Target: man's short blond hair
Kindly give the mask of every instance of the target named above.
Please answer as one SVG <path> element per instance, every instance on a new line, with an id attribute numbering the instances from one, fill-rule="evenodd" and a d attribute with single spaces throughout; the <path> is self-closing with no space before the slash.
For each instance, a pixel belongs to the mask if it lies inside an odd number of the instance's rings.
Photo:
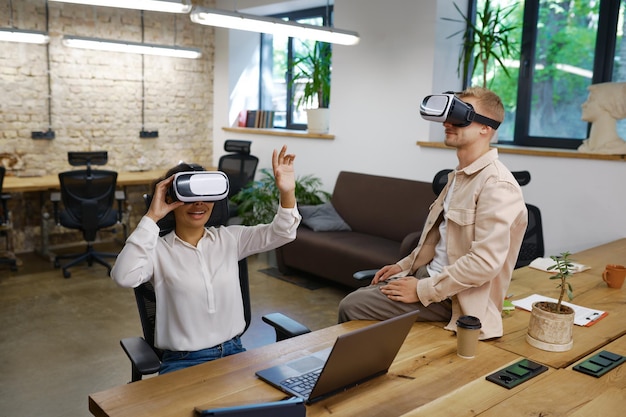
<path id="1" fill-rule="evenodd" d="M 470 97 L 476 98 L 479 109 L 475 109 L 476 112 L 500 122 L 504 121 L 505 113 L 503 103 L 499 96 L 489 89 L 481 87 L 468 87 L 458 95 L 461 100 Z"/>

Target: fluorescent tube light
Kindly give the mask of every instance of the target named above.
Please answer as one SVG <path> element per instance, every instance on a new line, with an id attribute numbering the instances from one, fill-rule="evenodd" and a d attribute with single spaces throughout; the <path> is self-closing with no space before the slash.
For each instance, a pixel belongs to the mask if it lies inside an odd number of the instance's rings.
<path id="1" fill-rule="evenodd" d="M 236 12 L 194 6 L 191 12 L 190 17 L 194 23 L 225 28 L 287 36 L 324 42 L 346 45 L 353 45 L 359 43 L 359 35 L 355 32 L 342 30 L 329 27 L 303 24 L 292 21 L 287 21 L 277 18 L 253 15 Z"/>
<path id="2" fill-rule="evenodd" d="M 63 38 L 63 45 L 70 47 L 97 50 L 119 52 L 134 53 L 148 55 L 155 55 L 195 59 L 201 57 L 201 51 L 197 48 L 184 48 L 180 47 L 131 42 L 72 36 L 65 35 Z"/>
<path id="3" fill-rule="evenodd" d="M 133 9 L 174 13 L 189 13 L 192 6 L 190 0 L 48 0 L 53 2 L 70 3 L 88 5 L 108 7 Z"/>
<path id="4" fill-rule="evenodd" d="M 24 30 L 12 29 L 8 29 L 0 28 L 0 41 L 18 42 L 27 43 L 41 44 L 45 44 L 49 43 L 49 37 L 47 33 L 41 32 Z"/>

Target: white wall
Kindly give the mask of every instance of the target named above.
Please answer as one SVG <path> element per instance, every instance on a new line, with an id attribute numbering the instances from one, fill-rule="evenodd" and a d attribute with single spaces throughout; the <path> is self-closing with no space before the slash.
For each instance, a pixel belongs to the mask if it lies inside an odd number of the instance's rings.
<path id="1" fill-rule="evenodd" d="M 331 192 L 339 170 L 347 170 L 427 181 L 440 169 L 456 166 L 456 155 L 450 150 L 423 148 L 416 145 L 417 140 L 442 140 L 442 127 L 420 119 L 418 111 L 419 102 L 425 95 L 461 87 L 456 75 L 456 61 L 458 41 L 445 39 L 455 29 L 441 20 L 441 16 L 455 16 L 450 1 L 378 0 L 335 0 L 335 27 L 358 31 L 362 38 L 357 46 L 334 46 L 331 106 L 331 131 L 336 137 L 333 141 L 325 140 L 274 137 L 258 135 L 233 135 L 220 129 L 232 122 L 228 114 L 230 96 L 229 85 L 241 75 L 242 57 L 230 67 L 229 48 L 241 49 L 246 37 L 254 42 L 255 37 L 231 34 L 230 47 L 228 31 L 216 29 L 214 149 L 215 164 L 222 152 L 223 140 L 230 138 L 253 140 L 253 152 L 262 159 L 259 167 L 270 167 L 271 150 L 285 143 L 297 156 L 296 167 L 300 175 L 313 173 L 322 178 L 326 188 Z M 567 250 L 574 252 L 626 236 L 625 196 L 622 183 L 626 176 L 626 162 L 500 154 L 500 159 L 512 170 L 528 169 L 532 175 L 532 182 L 523 188 L 526 201 L 542 209 L 547 256 Z M 270 1 L 239 1 L 245 6 L 265 4 Z M 402 204 L 402 196 L 398 196 L 391 204 Z M 225 0 L 222 7 L 229 8 L 229 3 Z M 555 187 L 562 187 L 558 195 Z"/>

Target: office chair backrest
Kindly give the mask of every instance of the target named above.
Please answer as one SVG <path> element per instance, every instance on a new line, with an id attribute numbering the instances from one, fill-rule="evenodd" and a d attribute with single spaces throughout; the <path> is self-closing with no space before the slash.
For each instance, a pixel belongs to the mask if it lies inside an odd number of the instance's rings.
<path id="1" fill-rule="evenodd" d="M 117 172 L 100 170 L 76 170 L 59 173 L 61 196 L 65 210 L 63 215 L 80 226 L 84 233 L 87 241 L 94 241 L 100 220 L 109 218 L 109 214 L 114 208 Z"/>
<path id="2" fill-rule="evenodd" d="M 528 223 L 515 267 L 516 269 L 527 265 L 538 257 L 543 257 L 545 253 L 541 215 L 540 209 L 536 206 L 526 203 L 528 214 Z M 447 183 L 448 179 L 448 174 L 453 171 L 450 169 L 444 169 L 435 174 L 432 185 L 433 191 L 436 195 L 439 195 Z M 512 173 L 520 186 L 526 185 L 530 182 L 531 178 L 529 171 L 513 171 Z"/>
<path id="3" fill-rule="evenodd" d="M 162 354 L 154 345 L 154 336 L 156 316 L 156 299 L 153 284 L 149 281 L 135 288 L 134 291 L 141 322 L 144 338 L 155 351 L 160 359 Z M 243 333 L 247 330 L 251 322 L 251 307 L 247 258 L 238 261 L 239 273 L 239 278 L 244 309 L 245 327 Z M 211 215 L 205 226 L 208 227 L 219 227 L 225 224 L 228 219 L 228 203 L 226 199 L 214 202 L 214 207 Z M 163 236 L 171 232 L 174 228 L 175 224 L 173 218 L 173 213 L 168 213 L 170 214 L 156 223 L 160 229 L 159 235 Z M 152 196 L 148 194 L 143 195 L 147 210 L 151 202 Z"/>
<path id="4" fill-rule="evenodd" d="M 259 161 L 257 157 L 250 154 L 251 141 L 235 140 L 226 140 L 224 146 L 225 151 L 232 153 L 221 156 L 218 162 L 218 170 L 223 172 L 228 176 L 230 184 L 229 197 L 236 194 L 249 183 L 253 181 Z"/>

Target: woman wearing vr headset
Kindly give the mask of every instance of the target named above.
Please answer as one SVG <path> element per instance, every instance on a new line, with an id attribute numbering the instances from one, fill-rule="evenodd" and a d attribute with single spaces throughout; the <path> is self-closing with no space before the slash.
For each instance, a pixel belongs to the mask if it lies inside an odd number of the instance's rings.
<path id="1" fill-rule="evenodd" d="M 182 164 L 170 169 L 164 177 L 156 183 L 150 207 L 122 249 L 111 272 L 112 277 L 120 286 L 133 288 L 151 280 L 156 292 L 157 312 L 154 345 L 164 351 L 160 373 L 165 373 L 244 351 L 239 335 L 243 332 L 245 324 L 243 305 L 238 273 L 238 261 L 250 255 L 273 249 L 294 240 L 301 218 L 296 207 L 294 161 L 295 155 L 288 153 L 284 145 L 280 151 L 273 150 L 272 165 L 277 187 L 280 193 L 280 205 L 272 222 L 266 225 L 248 226 L 235 225 L 217 228 L 204 226 L 210 218 L 215 202 L 197 201 L 189 203 L 174 200 L 169 193 L 175 174 L 184 171 L 196 171 L 202 167 Z M 159 238 L 160 227 L 156 223 L 173 211 L 175 230 Z"/>
<path id="2" fill-rule="evenodd" d="M 490 143 L 500 122 L 504 119 L 504 110 L 501 100 L 495 93 L 483 88 L 469 88 L 463 92 L 426 97 L 422 105 L 422 118 L 444 122 L 446 145 L 456 148 L 458 166 L 450 173 L 446 186 L 432 205 L 417 246 L 410 255 L 392 265 L 383 266 L 375 275 L 370 286 L 359 289 L 345 297 L 339 305 L 339 321 L 358 320 L 382 320 L 419 309 L 418 321 L 443 321 L 447 330 L 456 331 L 456 320 L 463 315 L 478 316 L 482 325 L 480 339 L 500 337 L 503 333 L 501 312 L 503 303 L 527 225 L 527 212 L 520 187 L 511 173 L 498 159 L 497 149 L 491 149 Z"/>

